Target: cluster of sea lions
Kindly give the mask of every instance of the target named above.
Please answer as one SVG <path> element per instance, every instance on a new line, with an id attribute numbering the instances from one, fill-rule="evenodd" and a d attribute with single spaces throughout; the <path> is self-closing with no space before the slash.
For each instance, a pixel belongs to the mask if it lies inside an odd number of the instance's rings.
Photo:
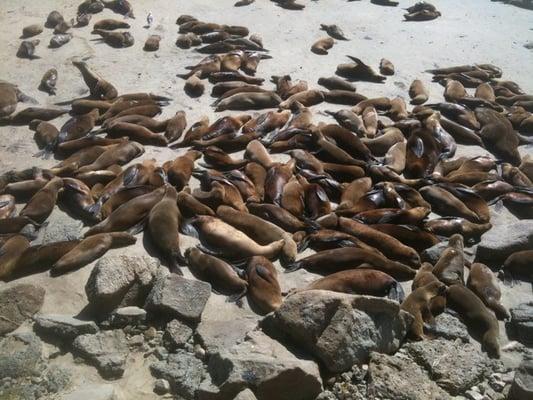
<path id="1" fill-rule="evenodd" d="M 44 156 L 53 155 L 61 161 L 51 168 L 9 171 L 0 176 L 0 279 L 9 280 L 49 269 L 54 276 L 84 267 L 113 248 L 135 244 L 135 234 L 144 231 L 169 269 L 178 274 L 185 267 L 234 302 L 246 294 L 263 314 L 277 309 L 284 301 L 274 260 L 279 259 L 287 274 L 302 268 L 325 276 L 293 291 L 319 289 L 392 298 L 416 318 L 410 332 L 414 340 L 424 338 L 424 327 L 447 308 L 453 309 L 477 335 L 487 353 L 499 357 L 498 318 L 508 318 L 494 273 L 485 265 L 466 261 L 463 245 L 477 242 L 491 228 L 489 204 L 500 201 L 519 218 L 533 219 L 533 159 L 519 155 L 518 146 L 531 142 L 533 97 L 525 94 L 515 82 L 501 80 L 502 70 L 488 63 L 429 70 L 444 87 L 445 102 L 428 104 L 429 92 L 422 80 L 415 80 L 408 91 L 414 108 L 409 111 L 404 98 L 369 97 L 358 94 L 352 81 L 382 82 L 395 71 L 392 62 L 382 59 L 379 73 L 358 58 L 337 67 L 336 76 L 317 80 L 327 91 L 309 88 L 306 81 L 293 81 L 290 76 L 272 76 L 273 90 L 261 89 L 262 79 L 254 77 L 259 62 L 266 52 L 260 40 L 246 39 L 248 28 L 205 23 L 186 15 L 178 17 L 182 43 L 199 39 L 208 56 L 183 76 L 191 93 L 203 93 L 202 78 L 212 82 L 217 110 L 243 110 L 211 122 L 207 116 L 191 124 L 182 110 L 167 120 L 154 119 L 171 100 L 151 93 L 122 93 L 82 61 L 73 62 L 89 89 L 90 98 L 72 100 L 69 109 L 27 108 L 16 113 L 17 103 L 28 99 L 13 84 L 0 83 L 1 123 L 29 126 Z M 90 227 L 80 239 L 36 245 L 31 244 L 35 231 L 45 224 L 57 204 Z M 532 279 L 531 250 L 511 255 L 504 264 L 506 270 L 521 279 Z M 144 153 L 144 145 L 185 149 L 160 165 L 155 159 L 133 161 Z M 311 107 L 324 101 L 351 107 L 325 113 L 336 121 L 316 122 Z M 482 146 L 494 156 L 454 158 L 457 144 Z M 108 3 L 88 0 L 80 6 L 85 13 L 99 8 L 101 3 L 131 17 L 123 0 Z M 435 265 L 423 261 L 422 252 L 446 239 L 449 243 Z M 202 244 L 182 252 L 179 239 L 181 234 L 196 236 Z M 71 117 L 59 130 L 51 121 L 69 111 Z M 406 297 L 399 282 L 412 281 L 412 293 Z M 322 26 L 331 35 L 345 37 L 337 26 Z M 41 84 L 50 91 L 55 85 L 52 74 Z M 316 252 L 301 259 L 298 254 L 308 248 Z M 274 161 L 273 154 L 283 154 L 286 162 Z M 258 113 L 243 113 L 266 108 L 276 109 Z M 192 190 L 192 177 L 201 183 Z M 467 281 L 464 277 L 465 267 L 471 269 Z M 26 203 L 18 213 L 16 203 Z M 474 97 L 465 88 L 475 88 Z"/>

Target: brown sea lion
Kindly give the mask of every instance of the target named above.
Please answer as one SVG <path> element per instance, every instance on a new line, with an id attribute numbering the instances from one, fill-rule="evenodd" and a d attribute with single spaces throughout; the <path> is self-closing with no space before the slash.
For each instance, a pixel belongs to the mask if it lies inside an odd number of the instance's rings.
<path id="1" fill-rule="evenodd" d="M 447 218 L 433 219 L 425 223 L 424 228 L 425 229 L 437 235 L 450 237 L 455 234 L 460 234 L 468 241 L 474 240 L 478 241 L 482 234 L 489 230 L 492 226 L 490 223 L 480 224 L 473 223 L 465 219 L 456 217 L 449 217 Z"/>
<path id="2" fill-rule="evenodd" d="M 419 105 L 424 103 L 428 101 L 429 95 L 429 91 L 422 81 L 416 78 L 411 84 L 409 91 L 409 95 L 411 99 L 411 104 L 415 105 Z"/>
<path id="3" fill-rule="evenodd" d="M 41 189 L 35 194 L 21 211 L 19 215 L 21 216 L 25 216 L 39 223 L 43 223 L 52 212 L 57 201 L 58 193 L 63 187 L 63 179 L 56 177 L 51 180 Z"/>
<path id="4" fill-rule="evenodd" d="M 318 40 L 312 45 L 311 50 L 313 53 L 321 55 L 327 55 L 329 50 L 332 48 L 335 42 L 334 41 L 331 37 L 325 37 L 327 38 L 322 38 Z"/>
<path id="5" fill-rule="evenodd" d="M 465 263 L 463 237 L 459 234 L 455 234 L 450 237 L 448 246 L 442 253 L 433 270 L 433 274 L 441 281 L 448 285 L 459 284 L 464 284 L 464 267 Z"/>
<path id="6" fill-rule="evenodd" d="M 197 72 L 197 73 L 192 75 L 188 78 L 187 79 L 184 85 L 184 91 L 191 97 L 199 97 L 203 94 L 205 90 L 205 86 L 199 77 L 199 73 Z"/>
<path id="7" fill-rule="evenodd" d="M 312 89 L 310 90 L 301 91 L 292 95 L 282 102 L 279 103 L 279 107 L 282 109 L 290 109 L 293 105 L 293 103 L 297 102 L 301 104 L 305 107 L 309 107 L 320 103 L 324 101 L 324 96 L 323 92 L 319 90 Z"/>
<path id="8" fill-rule="evenodd" d="M 443 216 L 454 216 L 464 218 L 472 222 L 481 222 L 477 214 L 469 208 L 459 199 L 443 188 L 435 185 L 423 187 L 419 190 L 420 194 L 432 205 L 432 211 Z"/>
<path id="9" fill-rule="evenodd" d="M 390 223 L 412 225 L 419 225 L 429 214 L 431 210 L 425 207 L 415 207 L 410 209 L 384 208 L 360 212 L 356 214 L 355 218 L 365 223 L 370 224 Z"/>
<path id="10" fill-rule="evenodd" d="M 45 72 L 45 73 L 41 79 L 39 87 L 39 90 L 41 90 L 49 94 L 50 95 L 55 95 L 56 93 L 56 87 L 58 76 L 57 69 L 53 68 Z"/>
<path id="11" fill-rule="evenodd" d="M 522 250 L 524 251 L 519 251 L 512 254 L 506 259 L 503 265 L 503 269 L 505 274 L 515 275 L 521 278 L 525 278 L 533 282 L 533 267 L 531 262 L 533 255 L 533 250 Z"/>
<path id="12" fill-rule="evenodd" d="M 247 209 L 239 189 L 230 182 L 222 178 L 223 179 L 212 181 L 210 184 L 210 190 L 206 191 L 206 190 L 195 189 L 193 192 L 193 196 L 214 210 L 215 210 L 221 205 L 227 205 L 242 211 L 246 211 Z"/>
<path id="13" fill-rule="evenodd" d="M 185 256 L 188 266 L 191 271 L 197 278 L 207 282 L 217 291 L 229 295 L 233 295 L 227 299 L 232 300 L 245 294 L 248 288 L 248 282 L 240 277 L 231 265 L 220 259 L 202 252 L 196 248 L 190 247 L 185 252 Z"/>
<path id="14" fill-rule="evenodd" d="M 96 74 L 90 70 L 86 63 L 81 61 L 73 61 L 73 65 L 79 69 L 85 82 L 89 89 L 92 96 L 96 98 L 96 99 L 111 100 L 117 97 L 118 93 L 116 89 L 113 85 Z"/>
<path id="15" fill-rule="evenodd" d="M 49 28 L 53 28 L 60 23 L 64 21 L 64 18 L 59 11 L 54 10 L 48 14 L 47 19 L 45 23 L 45 27 Z"/>
<path id="16" fill-rule="evenodd" d="M 281 196 L 280 205 L 285 209 L 291 213 L 298 218 L 302 218 L 304 214 L 305 210 L 305 192 L 304 187 L 300 182 L 302 178 L 293 176 L 283 187 Z"/>
<path id="17" fill-rule="evenodd" d="M 103 233 L 94 235 L 84 239 L 70 251 L 61 257 L 58 261 L 54 263 L 50 272 L 54 276 L 58 275 L 78 269 L 100 258 L 110 249 L 128 246 L 136 242 L 136 238 L 128 233 L 122 232 L 113 232 L 111 233 Z"/>
<path id="18" fill-rule="evenodd" d="M 127 0 L 113 0 L 107 1 L 103 0 L 102 3 L 104 4 L 105 8 L 109 8 L 110 9 L 116 13 L 123 15 L 125 16 L 123 17 L 135 18 L 133 12 L 133 8 L 129 1 Z"/>
<path id="19" fill-rule="evenodd" d="M 22 33 L 22 38 L 27 38 L 32 37 L 38 35 L 44 31 L 43 26 L 40 24 L 33 24 L 27 26 L 23 28 Z"/>
<path id="20" fill-rule="evenodd" d="M 470 273 L 467 280 L 467 287 L 475 293 L 483 302 L 487 307 L 493 310 L 498 319 L 503 320 L 510 318 L 510 315 L 506 308 L 500 303 L 501 293 L 496 276 L 494 274 L 486 265 L 479 263 L 473 263 L 470 268 Z"/>
<path id="21" fill-rule="evenodd" d="M 389 76 L 394 75 L 395 71 L 394 64 L 393 66 L 392 62 L 384 58 L 382 58 L 380 62 L 379 68 L 382 75 Z"/>
<path id="22" fill-rule="evenodd" d="M 341 201 L 338 206 L 336 210 L 348 209 L 352 208 L 371 188 L 372 184 L 372 180 L 367 177 L 357 179 L 346 185 L 344 189 L 341 197 Z"/>
<path id="23" fill-rule="evenodd" d="M 133 141 L 143 144 L 149 145 L 166 147 L 168 145 L 168 141 L 165 136 L 153 132 L 142 126 L 125 122 L 114 122 L 106 130 L 108 136 L 112 138 L 129 137 Z"/>
<path id="24" fill-rule="evenodd" d="M 3 244 L 0 248 L 0 280 L 4 281 L 9 279 L 13 270 L 16 268 L 17 262 L 20 257 L 25 250 L 30 246 L 30 242 L 26 237 L 19 235 L 14 235 Z"/>
<path id="25" fill-rule="evenodd" d="M 261 142 L 257 140 L 253 140 L 247 145 L 246 150 L 244 154 L 244 158 L 250 161 L 255 162 L 259 164 L 264 168 L 269 169 L 273 166 L 273 161 L 270 156 L 267 150 Z"/>
<path id="26" fill-rule="evenodd" d="M 136 185 L 134 186 L 129 186 L 121 188 L 117 192 L 113 194 L 103 203 L 99 209 L 93 208 L 93 213 L 95 213 L 95 217 L 100 221 L 107 218 L 112 212 L 123 204 L 132 199 L 139 196 L 149 193 L 155 189 L 155 187 L 147 185 Z"/>
<path id="27" fill-rule="evenodd" d="M 468 95 L 465 88 L 461 82 L 451 79 L 446 82 L 444 94 L 445 100 L 449 102 L 456 102 Z"/>
<path id="28" fill-rule="evenodd" d="M 389 224 L 373 224 L 372 228 L 384 233 L 397 239 L 405 245 L 414 249 L 418 252 L 420 252 L 440 242 L 440 240 L 433 234 L 414 226 Z"/>
<path id="29" fill-rule="evenodd" d="M 277 277 L 277 271 L 270 261 L 266 258 L 262 256 L 254 256 L 249 261 L 246 270 L 246 277 L 248 284 L 248 295 L 254 305 L 258 308 L 261 313 L 268 313 L 274 311 L 281 306 L 283 300 L 279 283 Z"/>
<path id="30" fill-rule="evenodd" d="M 189 193 L 185 190 L 189 188 L 187 188 L 178 193 L 177 201 L 180 212 L 187 218 L 192 218 L 198 215 L 202 215 L 215 216 L 215 213 L 212 209 L 195 198 Z"/>
<path id="31" fill-rule="evenodd" d="M 486 307 L 478 296 L 469 289 L 462 285 L 456 284 L 449 287 L 447 291 L 447 302 L 448 306 L 458 313 L 469 329 L 479 337 L 483 350 L 487 352 L 489 356 L 499 358 L 500 354 L 499 335 L 499 326 L 496 318 Z"/>
<path id="32" fill-rule="evenodd" d="M 0 121 L 0 125 L 3 124 L 19 126 L 22 125 L 28 125 L 31 121 L 36 120 L 49 121 L 57 118 L 67 113 L 69 110 L 59 109 L 55 109 L 36 107 L 29 107 L 22 110 L 15 114 L 9 116 Z"/>
<path id="33" fill-rule="evenodd" d="M 105 30 L 109 31 L 117 29 L 129 29 L 131 25 L 127 23 L 127 22 L 114 19 L 104 19 L 96 22 L 93 26 L 93 30 Z"/>
<path id="34" fill-rule="evenodd" d="M 35 54 L 35 50 L 38 45 L 40 44 L 40 40 L 38 39 L 34 39 L 30 40 L 24 40 L 21 42 L 16 54 L 17 57 L 22 58 L 26 58 L 32 60 L 40 58 L 40 57 Z"/>
<path id="35" fill-rule="evenodd" d="M 161 36 L 159 35 L 150 35 L 145 42 L 143 49 L 145 51 L 151 51 L 149 52 L 157 51 L 159 48 L 159 44 L 161 40 Z"/>
<path id="36" fill-rule="evenodd" d="M 389 148 L 385 154 L 383 162 L 385 166 L 398 174 L 400 174 L 404 171 L 406 162 L 406 143 L 403 141 L 396 143 Z"/>
<path id="37" fill-rule="evenodd" d="M 433 273 L 433 267 L 429 262 L 424 262 L 418 270 L 413 280 L 411 289 L 413 291 L 417 289 L 433 282 L 440 282 L 437 277 Z M 443 295 L 439 295 L 430 300 L 429 309 L 433 318 L 439 315 L 445 311 L 446 307 L 446 296 L 444 292 Z"/>
<path id="38" fill-rule="evenodd" d="M 290 180 L 295 166 L 295 161 L 291 159 L 290 161 L 285 164 L 278 163 L 271 166 L 267 172 L 265 183 L 265 198 L 270 202 L 277 205 L 281 205 L 281 198 L 285 184 Z"/>
<path id="39" fill-rule="evenodd" d="M 424 339 L 423 328 L 424 321 L 431 323 L 434 321 L 430 308 L 432 299 L 442 295 L 446 292 L 446 285 L 439 281 L 429 283 L 414 290 L 401 304 L 401 309 L 408 312 L 414 316 L 414 321 L 410 328 L 409 333 L 415 340 L 420 340 Z"/>
<path id="40" fill-rule="evenodd" d="M 351 56 L 346 56 L 353 61 L 352 63 L 342 64 L 338 65 L 335 73 L 340 76 L 341 76 L 350 80 L 357 80 L 373 82 L 378 83 L 383 83 L 386 77 L 378 74 L 373 70 L 374 69 L 363 62 L 363 61 L 358 58 Z"/>
<path id="41" fill-rule="evenodd" d="M 318 84 L 323 86 L 330 90 L 342 90 L 355 92 L 356 90 L 355 86 L 351 83 L 341 78 L 334 76 L 326 78 L 322 77 L 318 79 Z"/>
<path id="42" fill-rule="evenodd" d="M 140 144 L 133 141 L 125 141 L 125 142 L 115 145 L 101 154 L 96 160 L 91 163 L 79 168 L 77 172 L 80 173 L 105 169 L 113 165 L 124 165 L 145 153 L 145 148 Z"/>
<path id="43" fill-rule="evenodd" d="M 309 225 L 295 217 L 289 212 L 281 207 L 271 204 L 261 203 L 249 203 L 247 206 L 250 213 L 273 223 L 288 232 L 292 233 L 308 229 Z"/>
<path id="44" fill-rule="evenodd" d="M 381 135 L 377 137 L 373 138 L 362 138 L 361 140 L 364 145 L 366 145 L 373 155 L 378 157 L 385 156 L 392 146 L 398 143 L 403 143 L 405 142 L 405 138 L 403 134 L 399 129 L 394 127 L 390 127 L 383 130 Z M 407 148 L 404 143 L 403 148 Z"/>
<path id="45" fill-rule="evenodd" d="M 71 178 L 63 178 L 63 190 L 60 195 L 61 203 L 66 205 L 73 214 L 77 215 L 86 220 L 93 220 L 94 217 L 91 211 L 93 208 L 95 203 L 89 187 L 83 182 L 77 179 Z"/>

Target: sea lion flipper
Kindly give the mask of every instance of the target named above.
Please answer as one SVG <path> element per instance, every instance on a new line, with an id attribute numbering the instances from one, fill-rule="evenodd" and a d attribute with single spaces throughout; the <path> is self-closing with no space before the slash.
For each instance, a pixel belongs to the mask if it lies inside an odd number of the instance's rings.
<path id="1" fill-rule="evenodd" d="M 284 272 L 287 273 L 293 272 L 298 270 L 302 268 L 302 266 L 301 262 L 295 262 L 289 265 L 288 265 Z"/>

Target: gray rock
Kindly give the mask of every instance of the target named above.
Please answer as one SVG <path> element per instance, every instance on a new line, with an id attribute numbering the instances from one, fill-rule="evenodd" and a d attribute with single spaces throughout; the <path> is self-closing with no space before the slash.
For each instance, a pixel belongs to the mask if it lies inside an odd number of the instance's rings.
<path id="1" fill-rule="evenodd" d="M 330 394 L 326 393 L 323 397 L 325 400 L 329 397 L 336 400 L 366 400 L 367 396 L 366 379 L 367 371 L 364 367 L 368 366 L 361 367 L 354 365 L 350 371 L 341 374 L 332 379 L 335 381 L 330 389 Z"/>
<path id="2" fill-rule="evenodd" d="M 17 329 L 25 320 L 30 318 L 41 309 L 44 301 L 45 291 L 42 287 L 29 284 L 19 284 L 0 291 L 0 335 L 4 335 Z"/>
<path id="3" fill-rule="evenodd" d="M 73 343 L 73 348 L 84 358 L 91 363 L 96 366 L 102 376 L 107 379 L 111 379 L 120 378 L 124 372 L 128 351 L 126 336 L 122 330 L 113 330 L 109 331 L 102 331 L 95 334 L 89 334 L 78 336 Z"/>
<path id="4" fill-rule="evenodd" d="M 322 382 L 317 364 L 300 356 L 296 356 L 281 344 L 259 331 L 255 331 L 248 334 L 245 341 L 228 349 L 224 349 L 210 357 L 208 368 L 211 378 L 212 384 L 218 388 L 220 398 L 231 399 L 246 388 L 252 389 L 258 400 L 267 400 L 271 399 L 284 400 L 296 399 L 300 400 L 315 399 L 322 390 Z"/>
<path id="5" fill-rule="evenodd" d="M 193 329 L 178 320 L 172 320 L 167 324 L 163 338 L 164 341 L 168 348 L 172 350 L 183 347 L 193 335 Z"/>
<path id="6" fill-rule="evenodd" d="M 204 347 L 209 355 L 215 353 L 222 349 L 231 347 L 244 339 L 247 333 L 257 327 L 257 321 L 253 318 L 244 317 L 232 319 L 231 323 L 224 321 L 202 321 L 198 326 L 196 330 L 196 335 L 199 341 Z"/>
<path id="7" fill-rule="evenodd" d="M 529 302 L 518 305 L 510 310 L 511 318 L 510 322 L 507 325 L 511 336 L 515 339 L 525 344 L 529 345 L 533 344 L 533 302 Z"/>
<path id="8" fill-rule="evenodd" d="M 170 392 L 170 384 L 167 380 L 163 379 L 157 379 L 154 384 L 154 392 L 157 394 L 162 395 Z"/>
<path id="9" fill-rule="evenodd" d="M 110 325 L 116 328 L 122 328 L 129 325 L 134 326 L 142 325 L 146 321 L 146 317 L 147 313 L 144 309 L 134 306 L 125 307 L 119 308 L 113 311 L 110 317 Z"/>
<path id="10" fill-rule="evenodd" d="M 68 315 L 52 314 L 40 314 L 34 316 L 35 323 L 34 327 L 37 332 L 41 332 L 47 335 L 53 335 L 63 340 L 71 341 L 78 336 L 82 334 L 90 334 L 98 332 L 98 326 L 92 321 L 83 321 Z"/>
<path id="11" fill-rule="evenodd" d="M 412 316 L 401 310 L 398 303 L 390 300 L 376 297 L 351 295 L 327 291 L 314 290 L 297 293 L 286 298 L 281 307 L 263 321 L 263 325 L 269 334 L 276 335 L 280 331 L 293 343 L 309 352 L 319 359 L 330 372 L 342 372 L 350 369 L 352 365 L 367 362 L 370 352 L 375 351 L 386 353 L 393 353 L 399 348 L 412 321 Z"/>
<path id="12" fill-rule="evenodd" d="M 44 379 L 44 385 L 49 393 L 57 393 L 64 390 L 71 382 L 72 374 L 70 370 L 64 367 L 55 365 L 51 365 L 43 375 Z"/>
<path id="13" fill-rule="evenodd" d="M 510 390 L 508 400 L 529 400 L 533 399 L 533 359 L 525 359 L 520 365 L 516 371 L 514 379 Z"/>
<path id="14" fill-rule="evenodd" d="M 48 218 L 47 221 L 48 223 L 39 229 L 37 238 L 32 244 L 36 245 L 47 244 L 59 241 L 67 241 L 77 239 L 82 236 L 83 222 L 78 219 L 71 218 L 70 216 L 56 207 Z"/>
<path id="15" fill-rule="evenodd" d="M 93 307 L 101 312 L 109 312 L 119 307 L 132 306 L 142 306 L 151 288 L 160 264 L 156 259 L 145 256 L 113 255 L 108 254 L 100 258 L 92 272 L 86 285 L 85 289 L 89 302 Z"/>
<path id="16" fill-rule="evenodd" d="M 529 220 L 524 220 L 508 224 L 500 224 L 495 226 L 489 231 L 483 235 L 477 249 L 476 260 L 491 265 L 495 265 L 500 264 L 511 254 L 518 251 L 530 249 L 533 247 L 533 225 Z"/>
<path id="17" fill-rule="evenodd" d="M 18 378 L 30 376 L 41 373 L 42 367 L 41 363 L 42 357 L 42 344 L 38 337 L 31 332 L 26 332 L 9 335 L 0 341 L 0 379 L 7 378 Z"/>
<path id="18" fill-rule="evenodd" d="M 369 373 L 368 398 L 373 399 L 416 400 L 445 400 L 452 398 L 434 382 L 429 378 L 427 374 L 422 368 L 409 358 L 398 355 L 393 356 L 377 353 L 372 353 L 370 358 Z"/>
<path id="19" fill-rule="evenodd" d="M 92 384 L 89 386 L 84 388 L 76 389 L 75 391 L 65 394 L 61 398 L 61 400 L 117 400 L 117 396 L 113 385 L 108 384 L 104 384 L 98 385 Z"/>
<path id="20" fill-rule="evenodd" d="M 250 389 L 246 389 L 237 394 L 237 396 L 232 400 L 257 400 L 257 399 L 254 394 Z"/>
<path id="21" fill-rule="evenodd" d="M 458 340 L 454 342 L 441 339 L 436 339 L 407 344 L 404 348 L 418 364 L 425 368 L 435 382 L 449 393 L 456 396 L 482 381 L 491 374 L 491 362 L 487 355 L 479 350 L 472 343 L 463 343 Z"/>
<path id="22" fill-rule="evenodd" d="M 470 341 L 470 336 L 467 329 L 466 325 L 462 323 L 459 319 L 448 313 L 444 312 L 435 318 L 435 324 L 431 326 L 426 326 L 426 331 L 430 334 L 436 337 L 440 337 L 445 339 L 452 340 L 459 339 L 465 343 Z"/>
<path id="23" fill-rule="evenodd" d="M 162 361 L 156 362 L 150 365 L 150 369 L 152 373 L 156 378 L 165 379 L 169 382 L 173 390 L 178 394 L 188 400 L 195 399 L 195 393 L 204 377 L 206 373 L 206 371 L 202 361 L 197 359 L 194 355 L 183 350 L 177 350 L 177 352 L 169 355 L 166 361 Z"/>
<path id="24" fill-rule="evenodd" d="M 150 312 L 167 316 L 181 318 L 192 321 L 199 321 L 208 299 L 211 293 L 211 285 L 202 281 L 187 279 L 176 274 L 166 275 L 159 274 L 146 301 L 145 309 Z"/>

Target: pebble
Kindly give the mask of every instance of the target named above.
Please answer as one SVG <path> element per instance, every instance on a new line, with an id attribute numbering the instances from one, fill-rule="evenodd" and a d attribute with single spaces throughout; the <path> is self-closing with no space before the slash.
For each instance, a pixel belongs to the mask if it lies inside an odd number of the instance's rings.
<path id="1" fill-rule="evenodd" d="M 168 381 L 164 379 L 157 379 L 154 384 L 154 392 L 157 394 L 162 395 L 168 393 L 170 390 L 170 385 Z"/>

